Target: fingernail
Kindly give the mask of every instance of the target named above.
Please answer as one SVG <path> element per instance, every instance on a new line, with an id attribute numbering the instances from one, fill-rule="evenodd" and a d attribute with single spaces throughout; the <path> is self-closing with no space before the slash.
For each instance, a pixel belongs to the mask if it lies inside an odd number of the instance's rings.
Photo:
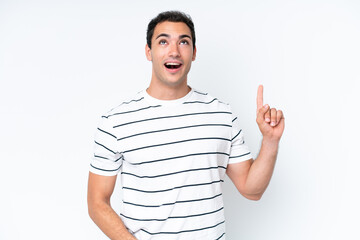
<path id="1" fill-rule="evenodd" d="M 275 126 L 275 122 L 271 122 L 271 126 Z"/>
<path id="2" fill-rule="evenodd" d="M 264 105 L 264 108 L 267 109 L 269 107 L 266 103 L 266 105 Z"/>
<path id="3" fill-rule="evenodd" d="M 270 118 L 266 118 L 265 120 L 266 122 L 270 122 Z"/>

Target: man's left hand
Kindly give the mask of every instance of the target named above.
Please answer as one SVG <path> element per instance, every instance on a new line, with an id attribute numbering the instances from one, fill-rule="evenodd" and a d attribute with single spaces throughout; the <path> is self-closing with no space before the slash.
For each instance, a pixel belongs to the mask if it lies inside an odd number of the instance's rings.
<path id="1" fill-rule="evenodd" d="M 279 141 L 283 133 L 285 124 L 284 115 L 282 111 L 275 108 L 271 108 L 268 104 L 263 105 L 263 86 L 259 84 L 257 95 L 257 116 L 256 121 L 264 139 L 275 140 Z"/>

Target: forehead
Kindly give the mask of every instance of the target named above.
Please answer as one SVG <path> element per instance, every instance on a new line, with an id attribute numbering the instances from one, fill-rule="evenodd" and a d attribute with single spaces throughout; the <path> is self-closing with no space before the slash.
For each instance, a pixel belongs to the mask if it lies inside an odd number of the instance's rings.
<path id="1" fill-rule="evenodd" d="M 181 22 L 172 22 L 166 21 L 158 24 L 156 26 L 154 30 L 153 38 L 155 38 L 160 34 L 164 33 L 169 35 L 172 37 L 176 37 L 180 35 L 184 35 L 185 34 L 191 36 L 191 32 L 190 29 L 185 23 Z"/>

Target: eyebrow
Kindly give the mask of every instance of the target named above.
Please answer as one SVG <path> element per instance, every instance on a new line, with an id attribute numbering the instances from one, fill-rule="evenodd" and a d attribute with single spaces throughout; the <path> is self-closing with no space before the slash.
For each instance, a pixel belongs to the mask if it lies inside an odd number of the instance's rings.
<path id="1" fill-rule="evenodd" d="M 157 39 L 161 37 L 165 37 L 170 38 L 170 35 L 165 33 L 162 33 L 158 35 L 155 39 Z M 191 38 L 190 36 L 186 34 L 183 34 L 179 36 L 179 39 L 186 38 L 192 39 Z"/>

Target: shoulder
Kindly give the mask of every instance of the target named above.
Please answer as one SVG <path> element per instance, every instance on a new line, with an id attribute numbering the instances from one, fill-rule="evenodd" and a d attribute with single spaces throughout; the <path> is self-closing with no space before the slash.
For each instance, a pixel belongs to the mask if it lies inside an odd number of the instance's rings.
<path id="1" fill-rule="evenodd" d="M 123 112 L 130 111 L 138 108 L 144 105 L 144 99 L 143 90 L 141 91 L 136 93 L 129 97 L 123 99 L 116 105 L 105 113 L 102 117 L 104 118 L 108 118 L 115 115 L 119 114 Z"/>
<path id="2" fill-rule="evenodd" d="M 221 108 L 225 110 L 230 111 L 231 109 L 230 104 L 227 103 L 216 97 L 215 97 L 207 92 L 196 89 L 193 90 L 192 98 L 187 101 L 187 103 L 202 103 L 207 104 L 216 105 Z"/>

